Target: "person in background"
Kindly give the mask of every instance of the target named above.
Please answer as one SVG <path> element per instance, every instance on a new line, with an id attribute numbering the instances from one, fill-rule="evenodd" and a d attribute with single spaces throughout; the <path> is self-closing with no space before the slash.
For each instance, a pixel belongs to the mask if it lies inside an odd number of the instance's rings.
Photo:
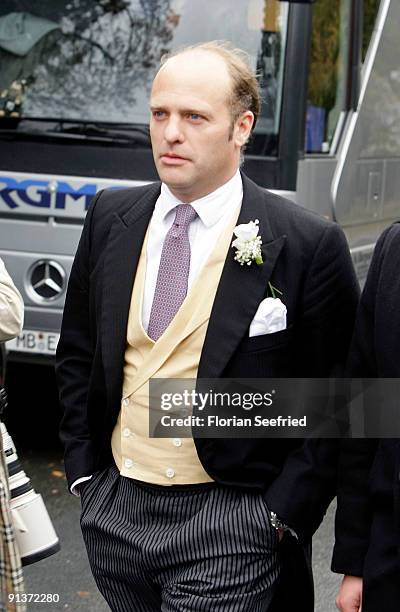
<path id="1" fill-rule="evenodd" d="M 8 483 L 8 470 L 3 450 L 2 437 L 0 433 L 0 531 L 2 535 L 0 542 L 0 609 L 9 612 L 23 612 L 27 609 L 23 602 L 18 601 L 18 595 L 24 594 L 24 586 L 21 562 L 15 539 L 10 507 L 10 495 Z M 21 296 L 8 273 L 3 262 L 0 257 L 0 343 L 9 340 L 18 335 L 22 330 L 24 314 L 24 304 Z"/>
<path id="2" fill-rule="evenodd" d="M 373 438 L 343 441 L 340 459 L 338 498 L 335 535 L 336 539 L 331 570 L 345 575 L 336 600 L 337 608 L 342 612 L 396 612 L 400 609 L 400 439 L 392 437 L 379 440 L 375 429 L 370 431 Z M 358 311 L 348 362 L 348 376 L 354 378 L 400 380 L 400 276 L 398 270 L 400 258 L 400 223 L 397 222 L 384 231 L 377 243 Z M 375 410 L 382 419 L 390 403 L 389 396 L 382 407 Z M 390 420 L 390 427 L 394 437 L 397 424 Z"/>
<path id="3" fill-rule="evenodd" d="M 15 337 L 22 331 L 24 315 L 24 304 L 21 296 L 18 290 L 15 286 L 5 267 L 3 260 L 0 257 L 0 343 Z"/>

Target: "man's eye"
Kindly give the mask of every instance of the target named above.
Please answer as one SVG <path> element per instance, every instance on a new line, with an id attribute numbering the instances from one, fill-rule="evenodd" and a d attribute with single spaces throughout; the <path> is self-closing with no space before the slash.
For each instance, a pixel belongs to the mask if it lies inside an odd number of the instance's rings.
<path id="1" fill-rule="evenodd" d="M 158 110 L 154 110 L 152 114 L 155 119 L 159 119 L 164 117 L 165 113 L 164 111 Z"/>
<path id="2" fill-rule="evenodd" d="M 202 116 L 200 114 L 194 113 L 190 113 L 189 116 L 190 119 L 194 121 L 198 121 L 202 119 Z"/>

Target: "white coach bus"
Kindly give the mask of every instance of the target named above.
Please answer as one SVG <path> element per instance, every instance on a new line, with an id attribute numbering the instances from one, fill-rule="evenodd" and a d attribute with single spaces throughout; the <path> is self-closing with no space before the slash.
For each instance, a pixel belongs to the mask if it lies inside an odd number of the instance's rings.
<path id="1" fill-rule="evenodd" d="M 68 277 L 87 208 L 97 189 L 131 186 L 156 179 L 148 133 L 148 98 L 152 79 L 162 55 L 175 47 L 207 40 L 224 39 L 247 51 L 259 74 L 263 98 L 262 113 L 246 153 L 244 171 L 260 185 L 287 195 L 299 204 L 340 223 L 346 232 L 359 278 L 363 281 L 375 241 L 382 230 L 400 215 L 400 1 L 394 0 L 136 0 L 0 0 L 0 253 L 25 299 L 25 328 L 22 336 L 8 344 L 11 359 L 51 360 L 56 348 Z"/>

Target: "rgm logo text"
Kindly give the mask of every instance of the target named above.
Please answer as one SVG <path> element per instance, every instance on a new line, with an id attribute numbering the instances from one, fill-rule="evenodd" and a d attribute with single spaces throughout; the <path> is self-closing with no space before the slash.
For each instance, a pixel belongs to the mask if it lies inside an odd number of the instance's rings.
<path id="1" fill-rule="evenodd" d="M 1 176 L 0 179 L 0 206 L 5 205 L 8 209 L 13 210 L 27 205 L 31 207 L 42 209 L 50 209 L 63 210 L 71 204 L 76 204 L 78 201 L 87 210 L 91 201 L 98 190 L 98 186 L 93 183 L 84 184 L 79 187 L 75 188 L 65 181 L 55 181 L 54 186 L 49 181 L 34 180 L 28 179 L 19 181 L 13 178 Z M 122 188 L 122 185 L 108 187 L 113 190 Z"/>
<path id="2" fill-rule="evenodd" d="M 18 181 L 10 177 L 0 177 L 0 203 L 4 203 L 11 211 L 25 205 L 40 208 L 46 208 L 65 209 L 67 201 L 84 201 L 85 211 L 89 206 L 91 201 L 97 190 L 96 184 L 87 184 L 75 189 L 66 182 L 57 181 L 56 191 L 53 193 L 49 186 L 49 182 L 45 181 L 24 180 Z"/>

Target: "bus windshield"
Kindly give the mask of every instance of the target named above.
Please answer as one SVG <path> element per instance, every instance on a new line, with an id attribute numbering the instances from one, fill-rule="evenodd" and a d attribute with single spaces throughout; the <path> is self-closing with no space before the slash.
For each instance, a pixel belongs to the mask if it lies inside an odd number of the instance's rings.
<path id="1" fill-rule="evenodd" d="M 268 140 L 267 153 L 274 153 L 279 124 L 288 10 L 287 3 L 276 0 L 124 0 L 2 0 L 0 7 L 0 117 L 12 117 L 87 122 L 102 122 L 120 124 L 147 124 L 149 120 L 148 102 L 152 80 L 164 54 L 181 46 L 209 40 L 228 40 L 248 53 L 253 67 L 258 71 L 263 99 L 262 112 L 255 132 Z"/>

